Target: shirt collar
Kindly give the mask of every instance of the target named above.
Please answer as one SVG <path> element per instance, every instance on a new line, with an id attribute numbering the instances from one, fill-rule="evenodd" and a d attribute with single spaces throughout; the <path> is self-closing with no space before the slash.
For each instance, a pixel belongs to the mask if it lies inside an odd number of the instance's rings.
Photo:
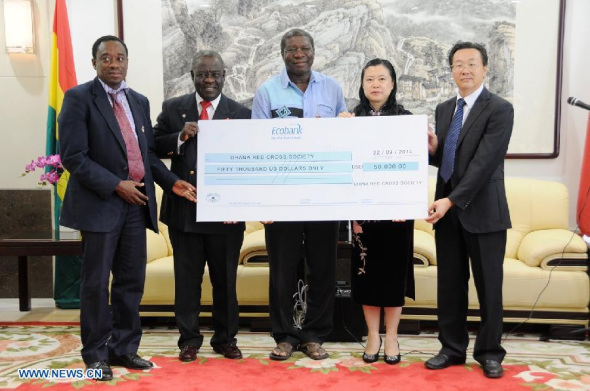
<path id="1" fill-rule="evenodd" d="M 474 104 L 477 99 L 483 90 L 484 86 L 483 82 L 479 88 L 466 97 L 462 97 L 458 92 L 457 96 L 457 100 L 461 98 L 465 100 L 466 105 L 469 107 L 473 107 Z"/>
<path id="2" fill-rule="evenodd" d="M 211 102 L 211 106 L 213 107 L 213 111 L 215 112 L 220 101 L 221 95 L 220 93 L 217 98 L 212 101 Z M 195 93 L 197 104 L 197 106 L 200 107 L 201 103 L 204 99 L 196 92 Z"/>
<path id="3" fill-rule="evenodd" d="M 112 88 L 105 83 L 99 78 L 98 79 L 99 81 L 103 87 L 107 95 L 114 94 L 118 95 L 119 92 L 124 91 L 126 94 L 129 89 L 126 84 L 125 81 L 122 81 L 120 86 L 116 90 Z"/>
<path id="4" fill-rule="evenodd" d="M 286 69 L 286 67 L 284 67 L 279 76 L 280 78 L 281 86 L 286 89 L 291 83 L 294 87 L 296 85 L 295 84 L 291 82 L 288 76 Z M 310 79 L 310 83 L 309 84 L 318 82 L 322 80 L 324 76 L 321 74 L 312 70 L 311 73 Z"/>

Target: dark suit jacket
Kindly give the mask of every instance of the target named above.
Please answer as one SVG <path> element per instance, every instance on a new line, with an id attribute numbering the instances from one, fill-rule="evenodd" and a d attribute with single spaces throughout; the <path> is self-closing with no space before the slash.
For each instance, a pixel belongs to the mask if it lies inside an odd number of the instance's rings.
<path id="1" fill-rule="evenodd" d="M 181 145 L 180 153 L 176 153 L 179 134 L 187 121 L 199 121 L 195 92 L 181 96 L 173 98 L 163 102 L 162 111 L 158 117 L 154 130 L 156 149 L 157 154 L 163 158 L 171 158 L 171 171 L 180 178 L 196 186 L 197 137 L 191 138 Z M 244 224 L 230 225 L 214 222 L 204 222 L 196 223 L 196 204 L 170 193 L 165 193 L 162 199 L 160 220 L 168 226 L 185 232 L 204 233 L 220 233 L 230 229 L 244 230 Z M 222 94 L 217 108 L 214 115 L 213 120 L 226 119 L 251 119 L 251 110 Z"/>
<path id="2" fill-rule="evenodd" d="M 128 164 L 125 144 L 116 118 L 107 94 L 97 78 L 93 80 L 70 89 L 66 93 L 58 120 L 59 126 L 60 154 L 63 165 L 70 173 L 61 213 L 60 224 L 83 231 L 102 232 L 110 232 L 118 221 L 125 202 L 114 190 L 121 181 L 128 179 Z M 153 135 L 149 112 L 149 103 L 146 97 L 129 88 L 127 97 L 132 113 L 145 168 L 144 186 L 143 190 L 148 197 L 149 218 L 146 225 L 157 233 L 157 212 L 154 185 L 154 177 L 166 192 L 170 190 L 177 179 L 156 156 L 153 150 Z"/>
<path id="3" fill-rule="evenodd" d="M 455 204 L 460 222 L 467 231 L 473 233 L 481 233 L 494 232 L 510 228 L 511 224 L 505 192 L 504 175 L 504 160 L 512 132 L 514 111 L 510 103 L 484 88 L 470 111 L 459 136 L 455 157 L 455 168 L 450 180 L 452 190 L 448 197 Z M 430 163 L 440 168 L 444 146 L 456 104 L 456 97 L 438 105 L 435 112 L 436 132 L 439 142 L 437 151 L 431 158 Z M 444 198 L 445 183 L 438 175 L 435 195 L 435 199 Z"/>

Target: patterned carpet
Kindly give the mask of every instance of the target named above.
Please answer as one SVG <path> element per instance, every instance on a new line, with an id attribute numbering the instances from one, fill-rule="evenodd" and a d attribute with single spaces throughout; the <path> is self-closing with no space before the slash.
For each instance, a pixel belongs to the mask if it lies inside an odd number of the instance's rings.
<path id="1" fill-rule="evenodd" d="M 46 379 L 26 380 L 19 379 L 18 369 L 31 368 L 84 368 L 80 356 L 79 326 L 31 326 L 0 325 L 0 389 L 28 390 L 46 388 L 57 390 L 115 386 L 119 389 L 156 390 L 173 386 L 174 390 L 297 390 L 301 389 L 344 390 L 383 388 L 399 390 L 507 390 L 526 389 L 535 391 L 546 390 L 590 390 L 590 341 L 559 341 L 543 342 L 535 335 L 521 335 L 508 338 L 503 344 L 508 353 L 504 362 L 505 376 L 498 380 L 485 379 L 477 363 L 470 356 L 465 366 L 458 366 L 439 371 L 429 371 L 424 368 L 423 362 L 438 351 L 439 344 L 434 333 L 423 333 L 417 336 L 401 335 L 402 364 L 390 367 L 382 362 L 372 365 L 363 363 L 361 359 L 363 348 L 357 343 L 328 343 L 324 345 L 331 354 L 330 360 L 312 361 L 297 351 L 289 361 L 279 363 L 268 360 L 268 354 L 275 344 L 268 333 L 241 332 L 238 336 L 238 343 L 244 354 L 244 360 L 227 360 L 214 353 L 208 344 L 211 334 L 207 333 L 198 360 L 192 363 L 180 363 L 176 358 L 178 351 L 176 347 L 177 331 L 165 328 L 145 329 L 139 353 L 146 358 L 151 358 L 157 366 L 150 371 L 131 371 L 114 366 L 115 380 L 107 383 L 99 383 L 88 380 L 68 380 L 50 381 Z"/>

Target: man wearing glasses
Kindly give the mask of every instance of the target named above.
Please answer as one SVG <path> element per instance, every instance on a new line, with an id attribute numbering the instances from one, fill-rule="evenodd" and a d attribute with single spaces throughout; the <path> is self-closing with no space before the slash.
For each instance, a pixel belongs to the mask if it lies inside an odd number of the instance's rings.
<path id="1" fill-rule="evenodd" d="M 512 132 L 514 111 L 510 103 L 487 90 L 483 84 L 488 68 L 487 52 L 482 45 L 461 41 L 449 51 L 449 62 L 458 91 L 458 96 L 436 106 L 436 136 L 429 134 L 430 163 L 439 168 L 434 203 L 430 206 L 427 221 L 434 224 L 438 267 L 437 288 L 439 339 L 442 345 L 440 352 L 425 362 L 426 368 L 434 370 L 464 364 L 469 340 L 467 328 L 468 286 L 470 275 L 470 261 L 480 306 L 481 321 L 473 352 L 474 359 L 481 364 L 485 377 L 498 378 L 504 374 L 501 364 L 506 352 L 501 345 L 503 318 L 502 291 L 504 256 L 508 229 L 511 225 L 504 184 L 504 160 Z"/>
<path id="2" fill-rule="evenodd" d="M 318 360 L 329 358 L 328 354 L 321 345 L 332 330 L 334 305 L 335 267 L 339 221 L 318 221 L 308 222 L 271 222 L 265 226 L 266 246 L 269 254 L 270 276 L 270 312 L 272 332 L 277 345 L 270 354 L 272 360 L 286 360 L 297 347 L 309 357 Z M 292 29 L 281 38 L 280 50 L 285 66 L 281 73 L 262 84 L 254 94 L 252 119 L 335 117 L 346 109 L 343 93 L 339 84 L 332 78 L 311 70 L 314 59 L 314 40 L 308 32 L 298 29 Z M 304 319 L 294 319 L 295 295 L 298 287 L 297 272 L 301 260 L 305 260 L 308 289 L 305 293 L 306 299 L 306 310 Z"/>
<path id="3" fill-rule="evenodd" d="M 236 290 L 237 266 L 245 228 L 244 223 L 196 222 L 196 204 L 169 193 L 163 193 L 160 218 L 167 225 L 174 255 L 175 295 L 175 315 L 180 334 L 178 345 L 180 349 L 179 359 L 184 362 L 194 361 L 203 342 L 203 336 L 200 332 L 199 320 L 201 296 L 201 286 L 205 265 L 208 265 L 213 294 L 213 325 L 214 333 L 210 341 L 214 351 L 230 359 L 241 359 L 242 355 L 235 337 L 238 331 L 239 314 Z M 160 157 L 171 158 L 171 171 L 191 184 L 196 185 L 197 142 L 198 122 L 205 120 L 250 119 L 250 112 L 248 108 L 222 94 L 226 74 L 223 58 L 215 51 L 199 51 L 192 60 L 191 76 L 195 87 L 195 92 L 166 100 L 163 104 L 154 129 L 156 151 Z"/>

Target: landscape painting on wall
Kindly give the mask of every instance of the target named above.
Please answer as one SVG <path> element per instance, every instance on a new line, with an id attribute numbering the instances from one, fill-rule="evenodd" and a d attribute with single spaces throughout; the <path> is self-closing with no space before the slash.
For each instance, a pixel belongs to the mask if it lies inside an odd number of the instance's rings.
<path id="1" fill-rule="evenodd" d="M 279 73 L 284 66 L 279 49 L 281 36 L 291 28 L 303 28 L 315 38 L 315 59 L 313 69 L 334 77 L 341 84 L 350 110 L 357 104 L 361 70 L 365 63 L 376 57 L 389 59 L 396 69 L 398 80 L 398 101 L 413 113 L 429 115 L 432 123 L 435 105 L 457 94 L 446 55 L 451 46 L 459 40 L 484 43 L 489 53 L 489 69 L 485 87 L 510 101 L 514 102 L 515 38 L 518 31 L 515 0 L 475 0 L 467 2 L 460 0 L 244 0 L 162 0 L 162 17 L 164 76 L 164 95 L 166 99 L 193 91 L 190 70 L 192 57 L 197 50 L 208 49 L 218 51 L 225 61 L 227 72 L 224 93 L 230 97 L 250 106 L 256 88 L 270 77 Z"/>

